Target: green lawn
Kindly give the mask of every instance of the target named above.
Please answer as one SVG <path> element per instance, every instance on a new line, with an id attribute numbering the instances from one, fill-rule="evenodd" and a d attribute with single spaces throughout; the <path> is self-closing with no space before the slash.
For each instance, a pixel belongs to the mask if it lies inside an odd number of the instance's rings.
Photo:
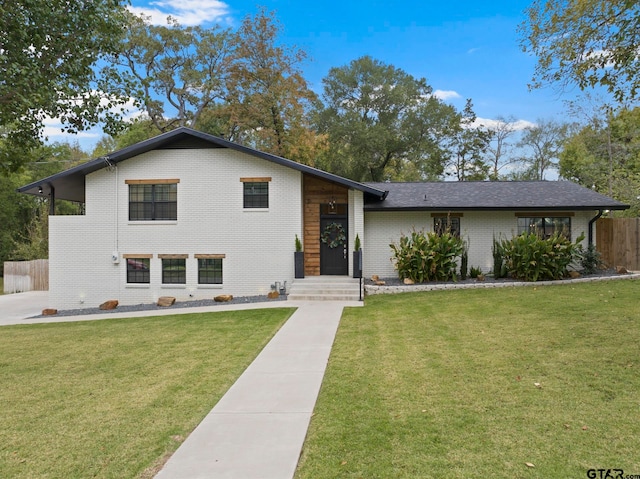
<path id="1" fill-rule="evenodd" d="M 584 478 L 589 468 L 623 469 L 625 474 L 640 474 L 640 282 L 627 280 L 573 285 L 446 291 L 368 297 L 364 308 L 348 309 L 343 316 L 296 476 L 297 479 L 334 478 Z"/>
<path id="2" fill-rule="evenodd" d="M 150 477 L 210 410 L 294 310 L 283 309 L 179 315 L 134 319 L 111 319 L 83 322 L 0 327 L 0 478 L 123 478 Z"/>

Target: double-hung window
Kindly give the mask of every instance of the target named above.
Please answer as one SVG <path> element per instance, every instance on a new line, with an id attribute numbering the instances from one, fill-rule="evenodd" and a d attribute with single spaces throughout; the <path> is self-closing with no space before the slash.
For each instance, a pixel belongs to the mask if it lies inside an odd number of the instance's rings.
<path id="1" fill-rule="evenodd" d="M 198 284 L 202 285 L 213 284 L 223 284 L 223 262 L 224 254 L 197 254 L 196 256 L 198 263 Z"/>
<path id="2" fill-rule="evenodd" d="M 129 221 L 148 221 L 177 220 L 177 186 L 179 180 L 174 179 L 170 180 L 126 180 L 129 187 Z"/>
<path id="3" fill-rule="evenodd" d="M 162 284 L 186 284 L 186 260 L 189 255 L 158 255 L 162 262 Z"/>
<path id="4" fill-rule="evenodd" d="M 150 263 L 151 255 L 125 255 L 122 257 L 126 260 L 127 272 L 127 283 L 133 284 L 137 283 L 146 284 L 150 283 Z"/>
<path id="5" fill-rule="evenodd" d="M 243 208 L 248 209 L 269 208 L 269 183 L 272 178 L 241 178 L 241 182 L 243 183 Z"/>

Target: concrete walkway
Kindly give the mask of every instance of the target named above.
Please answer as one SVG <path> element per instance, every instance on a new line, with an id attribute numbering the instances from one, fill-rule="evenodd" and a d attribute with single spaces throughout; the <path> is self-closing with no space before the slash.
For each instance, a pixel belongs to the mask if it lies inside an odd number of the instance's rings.
<path id="1" fill-rule="evenodd" d="M 31 318 L 47 306 L 48 294 L 44 291 L 0 296 L 0 325 L 96 320 L 113 318 L 282 307 L 297 307 L 294 313 L 213 409 L 187 438 L 156 476 L 157 479 L 211 479 L 288 479 L 293 477 L 323 378 L 329 356 L 344 306 L 362 306 L 363 302 L 335 301 L 284 301 L 146 311 L 123 313 L 111 313 L 79 316 Z"/>
<path id="2" fill-rule="evenodd" d="M 180 447 L 157 475 L 156 479 L 200 479 L 284 479 L 293 478 L 344 305 L 361 305 L 361 303 L 312 302 L 299 304 L 297 310 L 226 394 Z"/>

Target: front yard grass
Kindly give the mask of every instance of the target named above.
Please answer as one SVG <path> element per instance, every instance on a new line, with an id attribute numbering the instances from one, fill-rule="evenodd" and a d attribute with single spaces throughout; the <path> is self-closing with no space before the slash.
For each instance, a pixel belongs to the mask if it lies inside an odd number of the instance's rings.
<path id="1" fill-rule="evenodd" d="M 134 319 L 108 319 L 96 321 L 33 325 L 7 326 L 0 329 L 0 478 L 123 478 L 150 477 L 211 409 L 291 314 L 293 308 L 244 311 L 179 315 Z"/>
<path id="2" fill-rule="evenodd" d="M 537 287 L 444 291 L 368 297 L 364 308 L 349 309 L 344 313 L 296 475 L 297 479 L 326 478 L 583 478 L 591 468 L 622 469 L 625 474 L 640 474 L 640 285 L 640 281 L 621 281 Z"/>

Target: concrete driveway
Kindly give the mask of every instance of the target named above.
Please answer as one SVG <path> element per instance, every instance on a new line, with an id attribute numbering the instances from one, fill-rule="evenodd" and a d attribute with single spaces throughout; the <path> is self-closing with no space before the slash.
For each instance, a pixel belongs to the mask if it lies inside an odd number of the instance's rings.
<path id="1" fill-rule="evenodd" d="M 23 319 L 41 314 L 43 309 L 48 308 L 48 291 L 31 291 L 29 292 L 17 293 L 0 295 L 0 326 L 12 324 L 20 324 Z"/>

